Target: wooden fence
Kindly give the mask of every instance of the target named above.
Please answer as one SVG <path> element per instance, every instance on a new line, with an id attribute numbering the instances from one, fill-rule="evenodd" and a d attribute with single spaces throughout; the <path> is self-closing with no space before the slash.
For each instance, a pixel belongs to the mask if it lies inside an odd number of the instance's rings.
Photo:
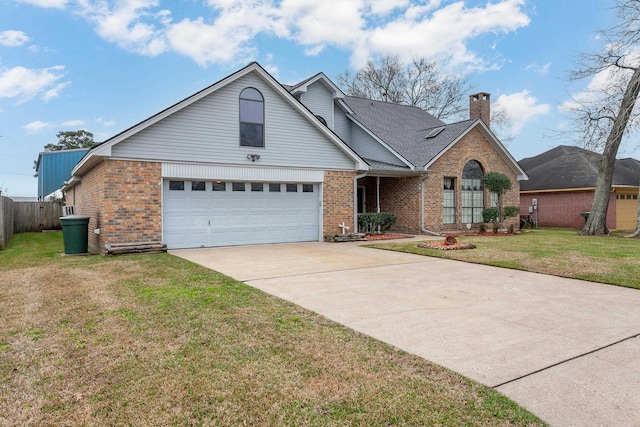
<path id="1" fill-rule="evenodd" d="M 56 230 L 61 229 L 61 224 L 59 219 L 62 214 L 61 204 L 54 202 L 16 202 L 8 198 L 0 196 L 0 250 L 5 249 L 14 233 L 35 232 L 39 232 L 45 230 Z"/>
<path id="2" fill-rule="evenodd" d="M 14 203 L 11 199 L 4 197 L 0 196 L 0 250 L 4 250 L 11 239 L 13 235 L 14 225 L 14 216 L 13 207 Z"/>

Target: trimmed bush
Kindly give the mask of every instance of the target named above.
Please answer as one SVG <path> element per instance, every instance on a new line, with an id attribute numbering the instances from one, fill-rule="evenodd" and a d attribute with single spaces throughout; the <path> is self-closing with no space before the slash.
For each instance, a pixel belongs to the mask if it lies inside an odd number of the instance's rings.
<path id="1" fill-rule="evenodd" d="M 395 223 L 397 219 L 396 215 L 393 213 L 384 213 L 366 213 L 358 214 L 358 223 L 359 231 L 366 233 L 377 233 L 379 228 L 381 233 L 389 230 Z"/>
<path id="2" fill-rule="evenodd" d="M 486 223 L 498 222 L 500 213 L 498 208 L 496 207 L 489 207 L 491 208 L 486 208 L 482 210 L 481 215 L 482 213 L 483 221 Z"/>

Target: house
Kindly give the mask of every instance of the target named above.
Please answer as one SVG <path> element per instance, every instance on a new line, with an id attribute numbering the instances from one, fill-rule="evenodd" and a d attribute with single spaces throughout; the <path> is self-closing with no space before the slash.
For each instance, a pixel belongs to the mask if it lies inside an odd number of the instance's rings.
<path id="1" fill-rule="evenodd" d="M 505 195 L 505 204 L 519 205 L 519 181 L 527 176 L 489 128 L 489 94 L 470 96 L 472 119 L 447 125 L 418 108 L 348 97 L 322 72 L 296 85 L 283 86 L 255 62 L 92 148 L 73 170 L 73 176 L 65 188 L 68 204 L 75 204 L 77 213 L 90 216 L 89 245 L 103 252 L 105 245 L 132 242 L 165 243 L 168 248 L 182 248 L 320 240 L 341 232 L 340 223 L 354 230 L 358 212 L 394 212 L 397 216 L 396 230 L 414 233 L 435 233 L 481 222 L 481 209 L 491 203 L 491 197 L 482 187 L 482 175 L 488 171 L 500 171 L 510 176 L 515 188 Z"/>
<path id="2" fill-rule="evenodd" d="M 532 214 L 532 219 L 542 227 L 583 228 L 586 219 L 581 214 L 589 211 L 592 205 L 601 155 L 578 147 L 561 145 L 534 157 L 524 159 L 518 162 L 530 178 L 521 184 L 520 202 L 521 214 Z M 630 158 L 616 160 L 607 217 L 607 229 L 635 230 L 638 205 L 638 188 L 640 181 L 640 161 Z"/>
<path id="3" fill-rule="evenodd" d="M 63 187 L 63 183 L 71 177 L 71 171 L 81 158 L 88 152 L 88 148 L 76 149 L 40 152 L 36 164 L 36 169 L 38 181 L 38 200 L 45 200 L 58 191 L 61 197 L 62 193 L 59 190 Z"/>

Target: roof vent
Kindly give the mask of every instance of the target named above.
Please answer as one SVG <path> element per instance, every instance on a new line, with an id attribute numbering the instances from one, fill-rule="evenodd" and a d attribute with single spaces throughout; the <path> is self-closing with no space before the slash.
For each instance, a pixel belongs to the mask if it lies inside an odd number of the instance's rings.
<path id="1" fill-rule="evenodd" d="M 444 129 L 444 127 L 440 127 L 438 128 L 433 129 L 426 135 L 425 139 L 428 139 L 433 138 L 440 134 Z"/>

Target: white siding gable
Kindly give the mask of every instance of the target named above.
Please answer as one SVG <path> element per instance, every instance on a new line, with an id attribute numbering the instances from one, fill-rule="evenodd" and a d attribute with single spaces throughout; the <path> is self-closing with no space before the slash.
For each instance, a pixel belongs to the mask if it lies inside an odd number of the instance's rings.
<path id="1" fill-rule="evenodd" d="M 390 151 L 357 125 L 351 121 L 351 140 L 349 144 L 351 148 L 364 158 L 400 166 L 407 166 L 406 164 Z"/>
<path id="2" fill-rule="evenodd" d="M 350 144 L 352 138 L 351 134 L 351 130 L 352 122 L 348 119 L 346 115 L 338 105 L 334 103 L 334 130 L 337 135 L 344 141 Z"/>
<path id="3" fill-rule="evenodd" d="M 252 72 L 234 81 L 203 98 L 179 110 L 113 146 L 111 155 L 117 158 L 244 165 L 259 166 L 292 167 L 354 170 L 355 162 L 257 74 Z M 265 102 L 265 148 L 241 147 L 239 143 L 239 94 L 245 87 L 254 87 L 263 94 Z M 248 154 L 258 154 L 261 158 L 255 162 L 246 158 Z"/>
<path id="4" fill-rule="evenodd" d="M 334 123 L 333 106 L 334 104 L 332 92 L 323 84 L 319 81 L 317 81 L 307 87 L 307 91 L 301 94 L 300 100 L 314 115 L 321 116 L 325 119 L 329 128 L 334 130 Z"/>

